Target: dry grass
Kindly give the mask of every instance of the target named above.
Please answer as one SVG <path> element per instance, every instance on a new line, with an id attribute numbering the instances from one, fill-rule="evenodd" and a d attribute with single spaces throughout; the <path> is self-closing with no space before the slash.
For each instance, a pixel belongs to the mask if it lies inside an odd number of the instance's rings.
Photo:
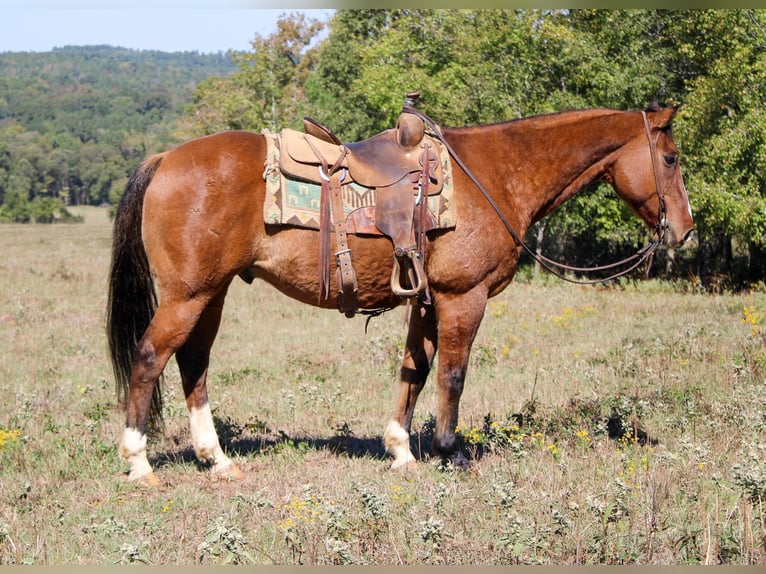
<path id="1" fill-rule="evenodd" d="M 115 447 L 124 419 L 116 405 L 103 328 L 110 229 L 104 210 L 87 210 L 85 225 L 0 227 L 0 564 L 208 563 L 351 564 L 445 563 L 480 564 L 537 563 L 762 564 L 766 561 L 766 401 L 765 294 L 703 296 L 684 285 L 649 283 L 608 289 L 572 287 L 550 278 L 517 281 L 490 304 L 474 350 L 461 410 L 461 430 L 475 462 L 471 473 L 436 466 L 428 451 L 436 403 L 433 384 L 425 390 L 416 414 L 413 442 L 422 459 L 418 472 L 391 473 L 379 439 L 393 404 L 394 379 L 404 333 L 399 309 L 372 321 L 365 335 L 363 320 L 296 304 L 265 285 L 233 285 L 211 368 L 213 409 L 224 445 L 247 473 L 241 482 L 216 482 L 194 462 L 176 366 L 168 368 L 165 434 L 150 441 L 150 457 L 165 484 L 152 490 L 127 482 Z"/>

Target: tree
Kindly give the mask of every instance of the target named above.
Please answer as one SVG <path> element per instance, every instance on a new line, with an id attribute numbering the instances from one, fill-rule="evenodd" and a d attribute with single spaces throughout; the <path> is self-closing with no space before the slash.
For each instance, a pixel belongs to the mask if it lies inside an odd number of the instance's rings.
<path id="1" fill-rule="evenodd" d="M 329 34 L 317 48 L 317 65 L 306 79 L 306 92 L 309 103 L 309 115 L 328 126 L 346 141 L 359 141 L 379 131 L 377 127 L 390 120 L 379 110 L 369 105 L 354 87 L 356 81 L 362 69 L 361 61 L 364 50 L 375 45 L 381 36 L 399 16 L 400 12 L 395 10 L 369 9 L 338 10 L 329 22 Z"/>
<path id="2" fill-rule="evenodd" d="M 277 32 L 265 38 L 257 35 L 251 43 L 253 50 L 249 52 L 233 53 L 233 60 L 240 70 L 228 78 L 211 78 L 201 83 L 193 97 L 195 126 L 196 132 L 208 134 L 227 129 L 246 129 L 259 130 L 265 128 L 277 129 L 285 126 L 298 125 L 307 108 L 304 86 L 308 75 L 314 66 L 316 49 L 311 43 L 324 26 L 321 22 L 297 13 L 280 18 Z"/>
<path id="3" fill-rule="evenodd" d="M 675 66 L 684 89 L 682 114 L 677 123 L 678 139 L 683 142 L 688 186 L 695 210 L 700 246 L 696 260 L 696 272 L 701 275 L 722 274 L 736 275 L 739 281 L 763 281 L 766 273 L 766 116 L 763 112 L 766 95 L 766 10 L 691 10 L 674 12 L 669 25 L 669 33 L 673 35 L 678 58 Z"/>
<path id="4" fill-rule="evenodd" d="M 67 215 L 55 206 L 84 203 L 97 204 L 107 201 L 116 186 L 124 186 L 128 174 L 147 153 L 164 149 L 181 141 L 177 127 L 183 105 L 187 104 L 197 81 L 212 74 L 223 74 L 234 69 L 227 56 L 184 53 L 141 52 L 109 47 L 63 48 L 46 53 L 0 53 L 0 202 L 2 218 L 19 221 L 61 221 Z"/>

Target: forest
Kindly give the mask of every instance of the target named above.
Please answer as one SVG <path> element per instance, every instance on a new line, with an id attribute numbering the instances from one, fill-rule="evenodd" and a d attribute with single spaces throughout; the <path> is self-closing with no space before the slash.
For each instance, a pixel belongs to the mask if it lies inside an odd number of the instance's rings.
<path id="1" fill-rule="evenodd" d="M 192 95 L 199 82 L 212 75 L 222 76 L 236 69 L 228 54 L 170 53 L 130 50 L 106 46 L 59 48 L 47 53 L 0 52 L 0 221 L 49 222 L 71 219 L 67 206 L 109 204 L 120 198 L 128 175 L 147 154 L 169 147 L 191 135 L 184 132 L 184 123 Z"/>
<path id="2" fill-rule="evenodd" d="M 564 10 L 340 9 L 326 25 L 297 13 L 284 15 L 273 35 L 253 37 L 252 50 L 216 56 L 69 48 L 46 54 L 0 54 L 0 219 L 38 221 L 58 219 L 46 216 L 44 205 L 115 204 L 131 170 L 144 155 L 191 137 L 228 129 L 296 128 L 305 114 L 331 127 L 345 142 L 362 139 L 394 125 L 407 90 L 421 91 L 419 107 L 442 126 L 487 123 L 577 108 L 643 109 L 652 102 L 681 106 L 673 126 L 696 223 L 696 240 L 687 248 L 659 253 L 651 275 L 691 280 L 696 287 L 709 290 L 763 287 L 766 265 L 766 10 Z M 576 264 L 604 263 L 633 252 L 647 241 L 647 232 L 605 185 L 590 188 L 530 230 L 530 240 L 549 255 Z"/>

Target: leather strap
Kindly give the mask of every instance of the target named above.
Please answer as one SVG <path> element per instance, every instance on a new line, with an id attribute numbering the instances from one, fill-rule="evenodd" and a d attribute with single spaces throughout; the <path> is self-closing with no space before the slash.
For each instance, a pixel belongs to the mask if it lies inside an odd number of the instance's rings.
<path id="1" fill-rule="evenodd" d="M 427 217 L 430 177 L 430 156 L 431 146 L 428 142 L 424 142 L 423 147 L 423 169 L 421 173 L 421 179 L 419 183 L 420 188 L 416 204 L 416 209 L 419 209 L 419 217 L 415 218 L 415 231 L 417 252 L 421 252 L 425 264 L 425 256 L 423 249 L 425 242 L 425 218 Z"/>
<path id="2" fill-rule="evenodd" d="M 331 178 L 330 191 L 337 249 L 335 254 L 337 266 L 338 300 L 339 309 L 349 318 L 353 317 L 357 309 L 358 289 L 356 274 L 352 264 L 351 252 L 348 246 L 347 233 L 343 208 L 341 189 L 341 177 L 336 173 Z"/>
<path id="3" fill-rule="evenodd" d="M 427 255 L 425 249 L 426 239 L 425 235 L 426 219 L 428 215 L 428 203 L 430 179 L 431 175 L 430 167 L 430 160 L 431 146 L 429 142 L 424 142 L 422 179 L 420 183 L 422 187 L 419 197 L 419 203 L 416 203 L 415 209 L 419 211 L 418 216 L 414 218 L 415 226 L 416 252 L 421 256 L 425 286 L 420 294 L 422 304 L 431 305 L 431 298 L 425 274 L 425 270 L 427 262 Z M 439 161 L 438 155 L 436 160 Z"/>
<path id="4" fill-rule="evenodd" d="M 319 303 L 328 298 L 329 294 L 330 209 L 331 206 L 336 236 L 337 253 L 335 253 L 338 270 L 337 280 L 339 289 L 338 300 L 339 309 L 349 317 L 353 317 L 356 311 L 358 290 L 356 276 L 351 261 L 342 202 L 341 187 L 345 172 L 342 163 L 349 151 L 344 145 L 340 147 L 341 154 L 331 167 L 309 137 L 305 139 L 321 163 L 320 176 L 322 180 L 320 204 L 320 238 L 318 259 L 319 279 Z"/>

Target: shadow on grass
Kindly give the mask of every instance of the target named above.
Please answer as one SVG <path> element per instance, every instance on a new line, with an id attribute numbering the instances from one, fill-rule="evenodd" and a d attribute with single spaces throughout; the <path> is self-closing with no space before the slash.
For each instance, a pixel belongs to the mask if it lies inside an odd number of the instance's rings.
<path id="1" fill-rule="evenodd" d="M 222 447 L 228 455 L 245 458 L 252 458 L 290 452 L 301 454 L 311 451 L 328 451 L 336 456 L 355 459 L 366 458 L 381 461 L 389 460 L 390 456 L 386 451 L 381 436 L 357 436 L 345 425 L 336 429 L 335 434 L 330 437 L 298 435 L 290 435 L 283 430 L 273 431 L 264 424 L 240 424 L 227 417 L 223 419 L 214 416 L 215 427 Z M 529 436 L 538 433 L 553 437 L 567 437 L 566 429 L 600 427 L 609 439 L 617 442 L 629 440 L 641 446 L 651 445 L 655 446 L 660 442 L 640 427 L 636 419 L 614 410 L 606 418 L 600 404 L 584 404 L 580 401 L 572 401 L 564 408 L 546 413 L 538 412 L 536 402 L 525 406 L 520 413 L 512 414 L 506 422 L 515 424 L 517 431 Z M 190 444 L 182 446 L 181 442 L 188 439 L 188 435 L 183 439 L 172 435 L 169 440 L 178 446 L 156 454 L 152 457 L 152 465 L 158 468 L 173 464 L 194 464 L 202 469 L 206 465 L 198 461 Z M 430 416 L 419 429 L 412 429 L 410 440 L 410 449 L 418 462 L 432 459 L 435 455 L 431 447 L 435 429 L 435 417 Z M 467 448 L 463 438 L 459 437 L 462 453 L 467 461 L 477 462 L 498 450 L 503 441 L 496 444 L 491 437 L 492 418 L 488 413 L 483 426 L 484 440 Z"/>
<path id="2" fill-rule="evenodd" d="M 292 436 L 280 430 L 277 434 L 254 436 L 246 436 L 248 433 L 235 423 L 216 419 L 216 427 L 223 450 L 230 456 L 240 457 L 249 459 L 260 456 L 267 456 L 287 452 L 305 453 L 311 451 L 328 451 L 339 457 L 358 459 L 365 458 L 381 461 L 389 460 L 390 456 L 386 451 L 381 436 L 355 436 L 351 434 L 337 434 L 328 438 L 323 437 L 296 435 Z M 188 436 L 183 439 L 179 437 L 170 437 L 171 441 L 177 444 L 179 448 L 171 448 L 150 455 L 150 462 L 155 469 L 171 465 L 195 465 L 201 469 L 207 466 L 198 460 L 191 445 L 183 446 L 182 441 L 187 440 Z M 427 432 L 412 432 L 410 444 L 412 452 L 418 461 L 425 461 L 433 456 L 431 445 L 432 434 Z"/>
<path id="3" fill-rule="evenodd" d="M 222 449 L 230 456 L 249 458 L 273 455 L 288 451 L 301 453 L 311 451 L 330 451 L 339 457 L 360 458 L 369 458 L 382 461 L 388 458 L 381 437 L 341 437 L 321 438 L 281 434 L 276 437 L 249 437 L 221 440 Z M 196 458 L 192 445 L 177 449 L 168 449 L 150 456 L 152 467 L 159 468 L 169 465 L 194 464 L 201 468 L 206 466 Z"/>

